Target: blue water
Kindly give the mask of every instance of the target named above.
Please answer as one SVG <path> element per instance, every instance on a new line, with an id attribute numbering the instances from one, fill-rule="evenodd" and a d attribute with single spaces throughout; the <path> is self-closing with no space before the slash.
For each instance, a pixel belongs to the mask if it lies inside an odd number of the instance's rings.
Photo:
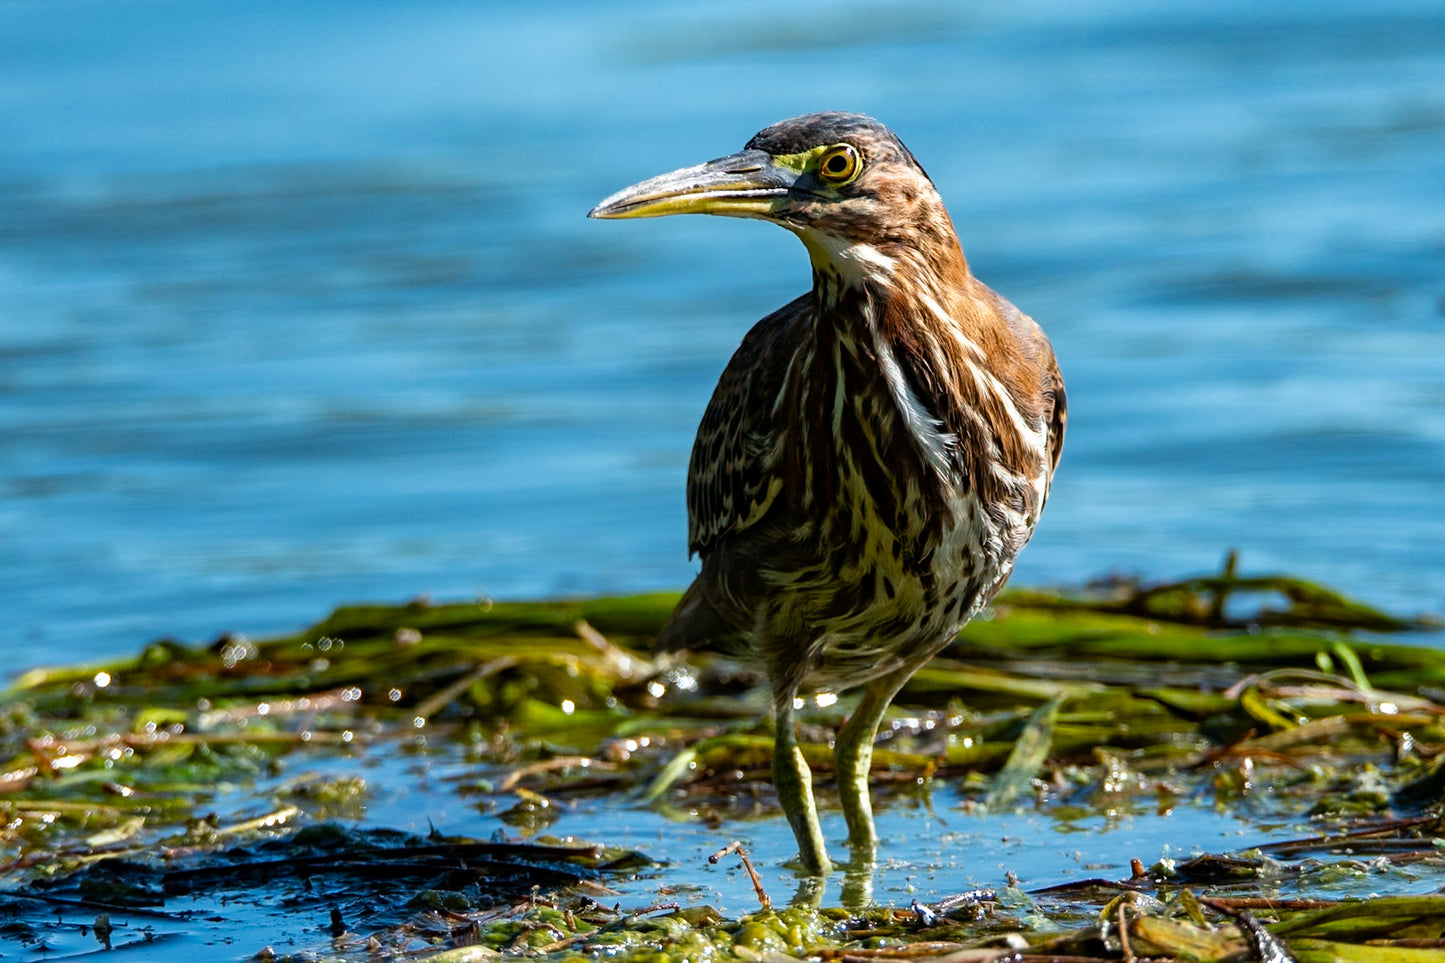
<path id="1" fill-rule="evenodd" d="M 1117 569 L 1166 578 L 1211 568 L 1236 545 L 1248 570 L 1286 569 L 1402 611 L 1445 610 L 1445 14 L 1438 0 L 1153 4 L 1143 0 L 782 4 L 554 3 L 0 0 L 0 670 L 128 653 L 151 637 L 293 630 L 346 600 L 617 592 L 683 586 L 693 570 L 684 553 L 683 475 L 693 430 L 718 373 L 749 324 L 808 284 L 807 258 L 794 239 L 768 225 L 701 218 L 618 224 L 583 219 L 596 199 L 645 176 L 733 151 L 762 125 L 804 111 L 839 107 L 876 114 L 903 135 L 946 196 L 976 272 L 1047 327 L 1070 383 L 1071 431 L 1051 504 L 1017 579 L 1069 583 Z"/>

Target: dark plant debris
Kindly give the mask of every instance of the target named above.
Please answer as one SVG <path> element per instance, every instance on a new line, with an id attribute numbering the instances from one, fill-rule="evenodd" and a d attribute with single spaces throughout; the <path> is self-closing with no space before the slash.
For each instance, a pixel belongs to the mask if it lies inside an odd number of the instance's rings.
<path id="1" fill-rule="evenodd" d="M 1240 807 L 1283 829 L 1252 849 L 1146 864 L 1137 858 L 1127 879 L 1090 878 L 1028 892 L 1015 885 L 889 908 L 858 898 L 838 908 L 805 897 L 777 910 L 756 875 L 757 909 L 659 902 L 625 906 L 611 885 L 638 872 L 662 873 L 646 854 L 546 835 L 560 800 L 605 798 L 698 814 L 728 843 L 726 823 L 768 800 L 771 739 L 762 722 L 764 692 L 752 668 L 724 654 L 653 658 L 648 648 L 675 595 L 546 602 L 345 606 L 303 633 L 259 642 L 231 634 L 201 648 L 160 640 L 130 660 L 26 672 L 0 698 L 0 954 L 25 959 L 160 946 L 195 930 L 232 928 L 224 907 L 247 900 L 318 918 L 311 946 L 274 945 L 252 932 L 219 936 L 227 958 L 334 960 L 547 958 L 1021 961 L 1445 961 L 1445 764 L 1445 652 L 1386 640 L 1383 633 L 1429 629 L 1429 620 L 1395 618 L 1294 578 L 1239 576 L 1232 558 L 1221 574 L 1150 587 L 1115 579 L 1088 593 L 1011 592 L 908 685 L 893 708 L 873 761 L 878 797 L 946 780 L 973 806 L 1104 809 L 1134 801 Z M 454 747 L 472 775 L 455 792 L 496 801 L 509 838 L 418 837 L 364 824 L 369 784 L 358 754 L 408 753 L 420 738 Z M 851 706 L 847 694 L 806 708 L 803 746 L 828 806 L 829 734 Z M 735 843 L 717 857 L 752 863 Z M 290 775 L 323 760 L 321 773 Z"/>

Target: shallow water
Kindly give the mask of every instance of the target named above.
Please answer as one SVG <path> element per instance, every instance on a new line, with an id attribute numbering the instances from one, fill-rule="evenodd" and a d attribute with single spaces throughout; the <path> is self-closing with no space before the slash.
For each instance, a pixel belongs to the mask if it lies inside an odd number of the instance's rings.
<path id="1" fill-rule="evenodd" d="M 1155 797 L 1128 794 L 1082 807 L 1028 804 L 1000 813 L 964 809 L 956 786 L 939 779 L 913 794 L 879 796 L 880 864 L 868 890 L 860 890 L 841 870 L 830 875 L 821 899 L 828 907 L 865 897 L 878 905 L 908 908 L 914 899 L 926 904 L 976 889 L 1003 891 L 1011 876 L 1055 915 L 1062 908 L 1037 890 L 1092 879 L 1127 879 L 1132 858 L 1150 866 L 1162 859 L 1186 860 L 1194 854 L 1240 852 L 1263 842 L 1312 835 L 1316 829 L 1287 801 L 1263 795 L 1215 801 L 1205 796 L 1177 797 L 1164 809 Z M 330 910 L 336 907 L 346 923 L 348 959 L 364 956 L 364 938 L 420 911 L 420 906 L 406 907 L 410 884 L 373 881 L 386 898 L 356 892 L 349 878 L 298 872 L 168 893 L 163 901 L 136 911 L 107 906 L 115 944 L 156 963 L 205 959 L 251 959 L 263 945 L 304 960 L 330 949 Z M 781 817 L 730 820 L 718 828 L 684 811 L 672 816 L 642 808 L 618 809 L 615 799 L 560 802 L 560 810 L 542 833 L 634 849 L 663 863 L 601 880 L 609 890 L 588 895 L 629 912 L 660 904 L 711 905 L 733 918 L 757 910 L 759 900 L 735 856 L 710 865 L 707 858 L 728 840 L 739 839 L 749 848 L 763 888 L 778 907 L 809 889 L 782 861 L 794 842 Z M 477 782 L 478 767 L 446 740 L 429 747 L 424 739 L 402 750 L 388 740 L 343 756 L 308 757 L 304 771 L 286 769 L 249 787 L 218 786 L 211 804 L 220 824 L 267 813 L 266 798 L 282 786 L 362 774 L 368 787 L 356 813 L 303 803 L 310 812 L 295 823 L 313 826 L 319 817 L 351 826 L 356 819 L 423 838 L 434 832 L 486 839 L 499 829 L 518 836 L 497 817 L 512 797 L 458 791 Z M 11 898 L 7 912 L 19 922 L 0 933 L 0 948 L 21 960 L 70 959 L 101 951 L 89 929 L 97 910 L 78 904 L 40 906 Z M 1329 858 L 1337 868 L 1259 884 L 1276 897 L 1342 898 L 1435 892 L 1440 881 L 1429 868 Z M 824 811 L 823 828 L 840 857 L 845 828 L 837 811 Z M 191 855 L 178 845 L 164 862 L 168 869 L 191 869 Z M 1014 908 L 1026 928 L 1045 924 Z M 1076 897 L 1075 912 L 1087 912 L 1088 900 Z"/>
<path id="2" fill-rule="evenodd" d="M 1037 891 L 1087 879 L 1128 879 L 1131 861 L 1186 860 L 1194 854 L 1240 852 L 1268 840 L 1315 835 L 1314 827 L 1285 800 L 1258 798 L 1215 802 L 1206 797 L 1177 798 L 1161 809 L 1157 799 L 1121 794 L 1113 803 L 1078 807 L 1028 805 L 997 813 L 963 809 L 958 789 L 940 780 L 912 795 L 883 797 L 878 815 L 882 859 L 866 890 L 841 871 L 831 874 L 821 897 L 827 907 L 867 899 L 876 904 L 907 908 L 915 899 L 926 904 L 976 889 L 1003 891 L 1011 877 L 1057 914 L 1061 907 Z M 300 960 L 329 946 L 330 909 L 339 910 L 350 933 L 341 944 L 360 959 L 365 937 L 406 917 L 407 884 L 376 884 L 384 900 L 356 892 L 346 878 L 298 873 L 205 886 L 135 911 L 105 906 L 115 931 L 113 942 L 158 963 L 206 958 L 249 959 L 264 945 Z M 593 891 L 595 899 L 633 911 L 660 904 L 712 905 L 733 918 L 757 909 L 757 897 L 735 856 L 711 866 L 707 857 L 731 838 L 749 847 L 764 890 L 779 907 L 811 889 L 783 864 L 780 854 L 792 851 L 792 838 L 782 818 L 733 820 L 718 828 L 686 812 L 670 816 L 636 807 L 619 814 L 615 800 L 581 799 L 562 805 L 544 833 L 634 849 L 663 863 L 601 880 L 611 892 Z M 404 751 L 387 742 L 348 756 L 312 757 L 305 769 L 257 781 L 254 800 L 221 785 L 212 803 L 225 825 L 236 815 L 259 817 L 266 796 L 282 786 L 362 773 L 367 785 L 364 804 L 298 821 L 302 825 L 323 817 L 349 825 L 353 819 L 423 837 L 436 833 L 486 839 L 500 828 L 496 812 L 510 798 L 457 791 L 476 782 L 477 765 L 459 759 L 455 746 Z M 1345 858 L 1334 869 L 1260 884 L 1277 897 L 1345 898 L 1435 892 L 1439 881 L 1428 869 Z M 67 959 L 101 951 L 90 931 L 95 909 L 62 904 L 37 909 L 13 899 L 8 912 L 20 922 L 0 934 L 0 946 L 24 960 Z M 836 844 L 846 833 L 837 812 L 824 812 L 824 831 Z M 187 869 L 186 847 L 177 847 L 168 868 Z"/>
<path id="3" fill-rule="evenodd" d="M 347 599 L 621 592 L 685 584 L 683 475 L 692 434 L 714 380 L 749 323 L 807 285 L 807 262 L 796 241 L 768 225 L 703 219 L 617 224 L 583 220 L 597 198 L 646 175 L 732 151 L 763 124 L 804 110 L 839 107 L 871 112 L 901 131 L 947 198 L 977 273 L 1045 324 L 1068 377 L 1072 421 L 1064 464 L 1043 528 L 1018 568 L 1020 582 L 1075 582 L 1116 569 L 1164 578 L 1211 568 L 1235 545 L 1249 570 L 1287 569 L 1403 611 L 1445 610 L 1445 81 L 1445 15 L 1434 1 L 1201 5 L 923 2 L 885 5 L 478 4 L 82 2 L 0 3 L 0 576 L 6 607 L 0 657 L 4 668 L 130 652 L 146 638 L 292 630 Z"/>

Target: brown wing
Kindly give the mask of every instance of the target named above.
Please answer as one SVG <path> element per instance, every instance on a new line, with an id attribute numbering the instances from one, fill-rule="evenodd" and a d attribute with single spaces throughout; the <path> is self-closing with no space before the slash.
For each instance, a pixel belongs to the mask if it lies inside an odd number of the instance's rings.
<path id="1" fill-rule="evenodd" d="M 1047 437 L 1047 450 L 1050 461 L 1049 469 L 1051 473 L 1056 470 L 1061 456 L 1067 422 L 1067 408 L 1066 391 L 1058 365 L 1051 355 L 1046 389 L 1053 399 L 1053 410 Z"/>
<path id="2" fill-rule="evenodd" d="M 811 313 L 811 296 L 805 294 L 762 319 L 750 330 L 724 370 L 703 417 L 692 450 L 688 476 L 689 553 L 706 555 L 719 539 L 748 528 L 766 516 L 783 483 L 775 468 L 778 456 L 777 423 L 773 408 L 785 383 L 788 367 L 804 336 Z"/>

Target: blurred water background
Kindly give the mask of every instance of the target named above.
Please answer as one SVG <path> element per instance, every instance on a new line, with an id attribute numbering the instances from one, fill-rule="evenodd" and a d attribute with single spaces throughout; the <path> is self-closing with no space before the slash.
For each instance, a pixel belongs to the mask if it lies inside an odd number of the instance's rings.
<path id="1" fill-rule="evenodd" d="M 1044 525 L 1018 567 L 1017 582 L 1072 584 L 1114 570 L 1165 578 L 1211 569 L 1236 545 L 1248 570 L 1288 570 L 1404 612 L 1445 609 L 1445 13 L 1438 0 L 1207 2 L 1013 0 L 825 3 L 483 2 L 0 0 L 0 669 L 127 654 L 148 639 L 294 630 L 343 601 L 607 593 L 682 587 L 689 578 L 682 482 L 692 434 L 718 373 L 751 322 L 807 287 L 807 257 L 792 236 L 764 224 L 700 218 L 617 224 L 583 219 L 595 200 L 643 177 L 731 152 L 766 123 L 816 109 L 863 110 L 891 124 L 926 166 L 949 204 L 975 272 L 1046 326 L 1069 380 L 1071 433 Z"/>

